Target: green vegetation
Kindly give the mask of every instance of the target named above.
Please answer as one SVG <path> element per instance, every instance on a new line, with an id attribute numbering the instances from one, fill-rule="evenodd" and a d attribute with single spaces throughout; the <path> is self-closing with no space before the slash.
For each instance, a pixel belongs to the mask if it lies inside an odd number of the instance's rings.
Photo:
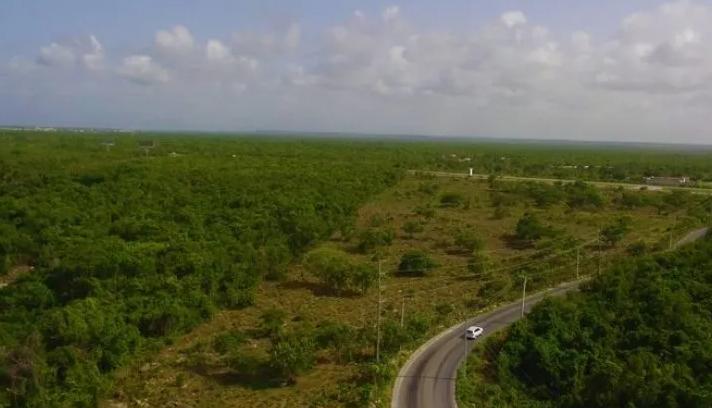
<path id="1" fill-rule="evenodd" d="M 712 238 L 675 252 L 621 261 L 607 272 L 587 285 L 580 294 L 574 294 L 565 299 L 548 299 L 538 306 L 523 320 L 515 324 L 507 334 L 488 340 L 469 358 L 470 376 L 457 382 L 460 406 L 564 407 L 706 407 L 712 405 L 712 380 L 709 375 L 712 362 L 710 335 L 712 331 L 712 271 Z"/>
<path id="2" fill-rule="evenodd" d="M 130 361 L 143 350 L 150 350 L 210 317 L 217 309 L 243 307 L 254 303 L 255 289 L 262 277 L 281 279 L 289 261 L 345 224 L 351 223 L 355 211 L 365 199 L 395 182 L 400 172 L 366 145 L 348 147 L 313 143 L 218 139 L 160 138 L 160 147 L 146 157 L 136 149 L 135 139 L 120 139 L 113 151 L 104 151 L 96 137 L 0 135 L 0 192 L 1 263 L 6 270 L 9 261 L 34 264 L 35 270 L 0 292 L 0 406 L 93 406 L 108 389 L 112 371 Z M 306 361 L 292 357 L 294 350 L 305 350 L 307 344 L 288 342 L 274 349 L 276 355 L 285 357 L 284 375 L 290 375 L 307 366 Z M 354 282 L 363 291 L 369 283 L 362 270 Z M 161 152 L 183 152 L 178 158 Z"/>
<path id="3" fill-rule="evenodd" d="M 377 279 L 377 270 L 370 265 L 355 263 L 346 253 L 337 249 L 324 247 L 315 249 L 307 254 L 305 259 L 305 263 L 308 269 L 328 288 L 332 290 L 338 295 L 342 294 L 346 290 L 352 290 L 357 289 L 364 295 Z"/>
<path id="4" fill-rule="evenodd" d="M 427 274 L 432 269 L 438 265 L 425 253 L 421 251 L 414 250 L 406 253 L 402 256 L 398 268 L 398 275 L 400 276 L 421 277 Z"/>
<path id="5" fill-rule="evenodd" d="M 602 189 L 590 184 L 517 183 L 493 176 L 491 181 L 407 173 L 408 169 L 455 170 L 464 174 L 467 168 L 449 154 L 472 155 L 475 172 L 537 176 L 559 175 L 588 180 L 610 179 L 603 167 L 619 167 L 632 183 L 645 173 L 686 174 L 702 179 L 712 174 L 709 156 L 695 153 L 680 167 L 679 152 L 657 152 L 634 159 L 613 150 L 482 144 L 444 144 L 138 134 L 118 137 L 109 151 L 100 143 L 112 135 L 38 134 L 0 132 L 0 317 L 0 406 L 25 407 L 95 406 L 111 399 L 130 405 L 195 406 L 208 399 L 218 406 L 280 406 L 281 402 L 314 407 L 387 405 L 385 392 L 396 372 L 395 362 L 426 337 L 492 303 L 512 296 L 526 273 L 533 291 L 572 278 L 576 247 L 580 249 L 582 274 L 596 267 L 591 254 L 600 250 L 610 260 L 632 251 L 651 252 L 667 245 L 668 238 L 709 219 L 711 209 L 695 194 Z M 588 244 L 598 229 L 630 216 L 625 233 L 610 229 L 615 245 L 599 248 Z M 380 365 L 375 363 L 375 307 L 379 293 L 382 298 Z M 590 163 L 592 168 L 573 172 L 559 168 L 570 159 Z M 526 245 L 512 245 L 519 220 L 524 218 Z M 382 290 L 374 290 L 379 261 L 384 272 Z M 136 146 L 147 139 L 158 142 L 147 154 Z"/>

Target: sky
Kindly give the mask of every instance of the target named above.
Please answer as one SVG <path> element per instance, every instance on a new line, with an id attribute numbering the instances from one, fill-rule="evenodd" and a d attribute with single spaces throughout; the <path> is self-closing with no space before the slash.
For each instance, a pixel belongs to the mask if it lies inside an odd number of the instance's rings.
<path id="1" fill-rule="evenodd" d="M 564 0 L 453 0 L 437 2 L 429 0 L 392 1 L 268 0 L 121 0 L 3 0 L 0 4 L 0 124 L 171 130 L 240 131 L 271 130 L 420 135 L 712 144 L 709 118 L 712 111 L 712 0 L 687 1 L 619 0 L 576 1 Z"/>

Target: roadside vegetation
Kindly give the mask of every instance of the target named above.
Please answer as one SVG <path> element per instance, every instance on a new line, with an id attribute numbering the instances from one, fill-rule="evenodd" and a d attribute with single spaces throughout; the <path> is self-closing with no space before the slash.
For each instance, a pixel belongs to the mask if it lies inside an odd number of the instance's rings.
<path id="1" fill-rule="evenodd" d="M 622 257 L 659 251 L 685 231 L 709 220 L 710 211 L 701 195 L 597 188 L 587 183 L 555 184 L 436 177 L 405 172 L 409 169 L 455 169 L 450 151 L 468 151 L 480 161 L 457 164 L 490 171 L 547 175 L 562 151 L 549 154 L 532 146 L 530 163 L 521 147 L 412 143 L 266 139 L 156 135 L 121 136 L 110 147 L 98 136 L 0 134 L 0 213 L 0 275 L 8 278 L 0 290 L 0 406 L 213 406 L 310 406 L 314 407 L 388 405 L 387 391 L 402 357 L 435 332 L 481 309 L 517 296 L 524 275 L 531 291 L 602 270 Z M 704 178 L 712 166 L 695 155 L 680 169 L 677 154 L 660 152 L 645 168 L 657 171 L 695 171 Z M 571 149 L 570 156 L 621 165 L 636 178 L 644 166 L 629 165 L 616 153 Z M 513 157 L 521 157 L 516 167 L 501 167 Z"/>
<path id="2" fill-rule="evenodd" d="M 712 239 L 708 238 L 703 241 L 676 251 L 655 255 L 645 255 L 618 262 L 602 275 L 583 287 L 582 292 L 563 299 L 549 299 L 536 306 L 528 316 L 504 332 L 479 344 L 467 361 L 468 373 L 461 369 L 458 379 L 458 398 L 460 407 L 604 407 L 619 406 L 642 407 L 706 407 L 712 405 L 712 382 L 709 375 L 712 362 L 709 334 L 712 330 L 712 307 L 710 303 L 712 259 Z"/>

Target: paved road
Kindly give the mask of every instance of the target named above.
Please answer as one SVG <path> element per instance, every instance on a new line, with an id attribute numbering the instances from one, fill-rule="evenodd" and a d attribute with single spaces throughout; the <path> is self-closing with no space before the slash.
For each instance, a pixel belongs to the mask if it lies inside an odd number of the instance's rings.
<path id="1" fill-rule="evenodd" d="M 684 237 L 677 242 L 674 246 L 676 248 L 680 247 L 680 246 L 688 244 L 698 240 L 706 236 L 709 231 L 709 228 L 701 228 L 690 232 Z"/>
<path id="2" fill-rule="evenodd" d="M 453 327 L 432 339 L 415 352 L 401 370 L 395 384 L 392 397 L 391 408 L 456 408 L 455 395 L 456 374 L 459 365 L 466 353 L 466 342 L 463 337 L 466 326 L 475 325 L 483 327 L 485 331 L 481 339 L 521 318 L 521 301 L 517 301 Z M 535 294 L 527 298 L 524 308 L 526 312 L 547 296 L 559 296 L 577 289 L 583 281 L 568 282 L 547 291 Z M 701 228 L 690 232 L 675 244 L 676 248 L 702 238 L 709 232 L 710 228 Z"/>
<path id="3" fill-rule="evenodd" d="M 464 329 L 472 324 L 483 327 L 485 331 L 482 338 L 512 323 L 521 318 L 521 300 L 504 306 L 447 330 L 421 347 L 402 368 L 396 381 L 391 404 L 392 408 L 455 408 L 455 378 L 458 367 L 465 354 L 466 343 L 471 348 L 471 343 L 464 340 Z M 527 297 L 525 304 L 526 313 L 537 303 L 548 296 L 559 296 L 576 289 L 583 281 L 565 283 L 553 289 Z"/>
<path id="4" fill-rule="evenodd" d="M 708 195 L 712 195 L 712 189 L 689 187 L 671 187 L 655 186 L 644 184 L 635 184 L 618 182 L 586 181 L 587 183 L 604 188 L 613 188 L 622 187 L 629 190 L 639 190 L 644 188 L 650 191 L 666 191 L 681 190 L 688 191 L 694 194 Z M 460 173 L 437 171 L 430 171 L 410 170 L 408 173 L 415 174 L 419 173 L 442 177 L 473 178 L 486 180 L 490 176 L 485 174 L 474 174 L 471 176 L 466 173 Z M 509 181 L 527 181 L 545 183 L 551 184 L 559 182 L 564 183 L 572 183 L 576 180 L 563 179 L 530 177 L 510 176 L 498 176 L 498 180 Z"/>

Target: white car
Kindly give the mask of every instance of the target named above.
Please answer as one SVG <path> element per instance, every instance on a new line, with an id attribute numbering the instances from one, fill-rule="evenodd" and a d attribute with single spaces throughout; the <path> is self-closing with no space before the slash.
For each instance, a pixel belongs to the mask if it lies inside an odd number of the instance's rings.
<path id="1" fill-rule="evenodd" d="M 484 329 L 482 327 L 476 326 L 471 326 L 466 329 L 465 334 L 465 338 L 469 340 L 474 340 L 479 337 L 483 333 Z"/>

